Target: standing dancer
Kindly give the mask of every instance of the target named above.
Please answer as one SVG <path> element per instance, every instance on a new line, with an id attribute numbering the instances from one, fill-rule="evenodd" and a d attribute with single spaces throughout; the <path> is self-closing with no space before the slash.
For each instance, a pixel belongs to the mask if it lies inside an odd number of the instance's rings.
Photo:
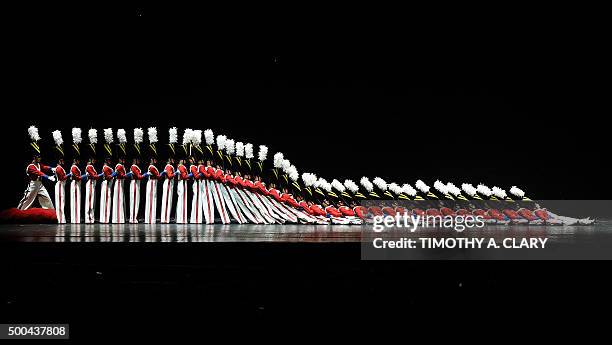
<path id="1" fill-rule="evenodd" d="M 157 184 L 160 174 L 156 166 L 157 161 L 156 157 L 157 153 L 156 142 L 157 144 L 157 131 L 155 127 L 150 127 L 148 130 L 148 135 L 150 144 L 149 147 L 151 151 L 151 158 L 147 173 L 148 179 L 146 186 L 145 219 L 145 223 L 153 224 L 156 223 L 157 209 Z"/>
<path id="2" fill-rule="evenodd" d="M 104 130 L 105 144 L 104 143 L 105 154 L 105 161 L 102 170 L 102 177 L 100 197 L 100 202 L 99 219 L 100 223 L 110 223 L 112 212 L 112 200 L 113 178 L 112 178 L 114 171 L 111 164 L 112 150 L 111 144 L 113 143 L 113 133 L 111 127 Z"/>
<path id="3" fill-rule="evenodd" d="M 129 207 L 130 205 L 129 214 L 129 223 L 138 223 L 138 214 L 140 202 L 140 182 L 145 177 L 141 172 L 139 165 L 140 161 L 139 157 L 141 152 L 140 149 L 140 143 L 142 143 L 144 133 L 141 128 L 134 128 L 134 140 L 135 156 L 132 161 L 129 176 L 131 178 L 129 190 Z"/>
<path id="4" fill-rule="evenodd" d="M 65 185 L 68 177 L 65 170 L 63 166 L 64 162 L 63 140 L 61 132 L 58 130 L 52 132 L 53 138 L 55 142 L 56 146 L 55 147 L 57 152 L 58 158 L 58 162 L 55 171 L 56 180 L 54 191 L 55 191 L 55 195 L 56 217 L 59 224 L 63 224 L 66 223 L 65 212 L 66 190 Z"/>
<path id="5" fill-rule="evenodd" d="M 79 145 L 82 141 L 80 128 L 73 128 L 72 133 L 74 154 L 73 163 L 70 170 L 71 177 L 70 192 L 71 223 L 81 223 L 81 181 L 82 179 L 81 172 L 78 166 L 80 163 L 80 149 Z"/>
<path id="6" fill-rule="evenodd" d="M 200 190 L 202 202 L 202 207 L 205 219 L 207 224 L 211 224 L 215 222 L 214 211 L 214 203 L 212 191 L 210 187 L 211 180 L 214 175 L 214 168 L 212 168 L 212 160 L 215 158 L 212 146 L 215 143 L 213 131 L 209 129 L 204 131 L 204 135 L 206 146 L 205 154 L 210 158 L 206 160 L 206 165 L 201 164 L 197 167 L 201 177 Z"/>
<path id="7" fill-rule="evenodd" d="M 91 129 L 88 131 L 88 135 L 90 142 L 89 146 L 90 152 L 90 158 L 87 164 L 86 169 L 85 198 L 85 223 L 93 224 L 95 220 L 95 193 L 97 181 L 100 177 L 95 169 L 94 165 L 96 162 L 96 153 L 95 146 L 97 143 L 97 129 Z"/>
<path id="8" fill-rule="evenodd" d="M 169 146 L 167 163 L 162 174 L 163 182 L 162 191 L 161 223 L 169 223 L 171 217 L 174 187 L 175 171 L 173 164 L 174 164 L 174 155 L 176 154 L 175 145 L 178 141 L 177 127 L 173 127 L 169 129 Z"/>
<path id="9" fill-rule="evenodd" d="M 180 159 L 177 168 L 178 172 L 177 191 L 176 223 L 180 224 L 184 224 L 188 222 L 187 210 L 188 206 L 187 187 L 187 181 L 189 178 L 188 174 L 187 169 L 184 164 L 185 163 L 184 159 Z"/>
<path id="10" fill-rule="evenodd" d="M 117 152 L 119 157 L 113 175 L 112 175 L 115 179 L 113 191 L 113 202 L 112 223 L 125 223 L 125 196 L 124 192 L 125 188 L 126 170 L 124 165 L 126 152 L 125 146 L 127 141 L 125 129 L 117 129 L 117 137 L 119 142 Z"/>
<path id="11" fill-rule="evenodd" d="M 42 208 L 47 209 L 53 209 L 53 205 L 50 197 L 46 189 L 42 184 L 42 180 L 55 181 L 55 177 L 49 175 L 53 174 L 53 169 L 45 165 L 41 164 L 40 148 L 38 142 L 40 139 L 37 128 L 33 126 L 28 128 L 28 132 L 32 141 L 31 146 L 34 150 L 32 162 L 26 167 L 26 174 L 29 179 L 29 183 L 24 193 L 23 197 L 19 203 L 17 208 L 21 210 L 26 210 L 32 207 L 35 200 L 38 200 Z"/>
<path id="12" fill-rule="evenodd" d="M 202 130 L 193 130 L 190 143 L 190 157 L 189 159 L 190 165 L 189 169 L 190 175 L 193 179 L 192 190 L 193 196 L 191 210 L 190 223 L 198 224 L 202 223 L 202 212 L 203 208 L 202 203 L 202 194 L 201 183 L 203 176 L 199 173 L 199 168 L 195 161 L 195 157 L 201 150 L 200 146 L 201 142 Z"/>

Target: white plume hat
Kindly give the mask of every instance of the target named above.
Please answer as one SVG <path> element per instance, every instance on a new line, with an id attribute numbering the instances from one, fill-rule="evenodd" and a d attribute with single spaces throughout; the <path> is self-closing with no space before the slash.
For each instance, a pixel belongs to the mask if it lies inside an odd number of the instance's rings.
<path id="1" fill-rule="evenodd" d="M 352 193 L 356 193 L 359 189 L 359 188 L 355 182 L 349 179 L 346 179 L 344 182 L 344 186 Z"/>
<path id="2" fill-rule="evenodd" d="M 236 156 L 239 157 L 243 157 L 245 152 L 244 149 L 245 149 L 244 144 L 245 143 L 240 142 L 236 142 L 235 146 Z"/>
<path id="3" fill-rule="evenodd" d="M 368 178 L 364 176 L 360 180 L 360 184 L 367 190 L 365 191 L 372 192 L 373 190 L 373 185 Z"/>
<path id="4" fill-rule="evenodd" d="M 174 144 L 178 143 L 178 129 L 175 127 L 173 127 L 169 129 L 169 142 L 170 144 Z"/>
<path id="5" fill-rule="evenodd" d="M 248 159 L 250 159 L 254 157 L 253 146 L 251 143 L 246 143 L 244 146 L 245 153 L 245 157 Z"/>
<path id="6" fill-rule="evenodd" d="M 525 192 L 517 187 L 516 186 L 512 186 L 510 190 L 510 192 L 511 194 L 521 198 L 525 196 Z"/>
<path id="7" fill-rule="evenodd" d="M 259 161 L 263 162 L 264 161 L 266 160 L 268 152 L 268 147 L 264 145 L 260 145 L 259 148 L 258 157 Z"/>
<path id="8" fill-rule="evenodd" d="M 415 186 L 418 190 L 425 194 L 429 192 L 430 191 L 430 187 L 423 182 L 423 181 L 419 179 L 419 180 L 416 181 Z"/>
<path id="9" fill-rule="evenodd" d="M 284 157 L 283 153 L 279 152 L 278 152 L 274 154 L 273 159 L 273 167 L 276 168 L 281 168 L 283 164 Z"/>

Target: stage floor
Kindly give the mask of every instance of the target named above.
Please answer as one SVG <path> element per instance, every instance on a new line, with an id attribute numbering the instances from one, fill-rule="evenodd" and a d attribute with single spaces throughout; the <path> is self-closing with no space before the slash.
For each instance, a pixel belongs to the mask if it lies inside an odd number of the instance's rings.
<path id="1" fill-rule="evenodd" d="M 94 224 L 90 225 L 80 224 L 66 224 L 62 225 L 48 224 L 30 224 L 26 225 L 0 225 L 0 241 L 5 242 L 150 242 L 318 242 L 360 242 L 362 230 L 366 227 L 357 225 L 269 225 L 235 224 L 224 225 L 220 224 L 203 225 L 185 224 Z"/>

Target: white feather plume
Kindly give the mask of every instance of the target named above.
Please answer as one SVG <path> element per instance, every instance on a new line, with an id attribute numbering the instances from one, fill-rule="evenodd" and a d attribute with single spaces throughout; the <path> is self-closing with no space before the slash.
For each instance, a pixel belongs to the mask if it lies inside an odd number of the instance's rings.
<path id="1" fill-rule="evenodd" d="M 156 127 L 149 127 L 148 130 L 148 138 L 150 143 L 152 144 L 158 142 L 157 131 Z"/>
<path id="2" fill-rule="evenodd" d="M 448 192 L 448 190 L 445 184 L 443 184 L 440 180 L 436 180 L 434 183 L 434 188 L 438 191 L 443 194 L 447 194 Z"/>
<path id="3" fill-rule="evenodd" d="M 477 192 L 483 195 L 487 196 L 491 196 L 492 194 L 492 192 L 490 188 L 482 184 L 479 184 L 477 187 Z"/>
<path id="4" fill-rule="evenodd" d="M 114 139 L 113 135 L 113 131 L 112 128 L 107 128 L 105 129 L 104 130 L 104 135 L 105 141 L 108 145 L 109 144 L 113 143 Z"/>
<path id="5" fill-rule="evenodd" d="M 331 184 L 327 182 L 324 178 L 319 178 L 317 182 L 316 183 L 315 187 L 320 188 L 328 192 L 332 191 L 331 190 Z"/>
<path id="6" fill-rule="evenodd" d="M 61 146 L 63 144 L 63 140 L 61 132 L 62 131 L 56 130 L 52 132 L 52 134 L 54 141 L 57 146 Z"/>
<path id="7" fill-rule="evenodd" d="M 299 176 L 299 174 L 296 167 L 292 165 L 287 169 L 287 171 L 286 172 L 290 179 L 295 182 L 298 180 Z"/>
<path id="8" fill-rule="evenodd" d="M 510 192 L 511 194 L 521 198 L 524 197 L 525 193 L 524 191 L 515 186 L 512 186 L 510 190 Z"/>
<path id="9" fill-rule="evenodd" d="M 349 179 L 346 179 L 344 182 L 344 186 L 352 193 L 356 193 L 359 189 L 359 188 L 355 182 Z"/>
<path id="10" fill-rule="evenodd" d="M 191 143 L 192 138 L 193 134 L 193 130 L 189 128 L 186 128 L 184 131 L 183 136 L 182 145 L 187 145 Z"/>
<path id="11" fill-rule="evenodd" d="M 81 133 L 82 133 L 80 128 L 72 128 L 72 133 L 73 143 L 78 144 L 80 144 L 82 141 Z"/>
<path id="12" fill-rule="evenodd" d="M 253 145 L 250 143 L 246 143 L 244 147 L 245 153 L 245 157 L 248 159 L 250 159 L 254 157 L 253 149 Z"/>
<path id="13" fill-rule="evenodd" d="M 402 185 L 402 192 L 407 195 L 410 196 L 416 196 L 417 192 L 410 184 L 406 184 Z"/>
<path id="14" fill-rule="evenodd" d="M 202 140 L 202 130 L 193 130 L 191 133 L 191 142 L 192 144 L 197 146 L 201 144 Z"/>
<path id="15" fill-rule="evenodd" d="M 377 187 L 383 191 L 385 191 L 388 189 L 388 185 L 387 184 L 383 179 L 379 177 L 375 177 L 372 181 Z"/>
<path id="16" fill-rule="evenodd" d="M 127 142 L 126 132 L 125 129 L 118 129 L 117 132 L 117 136 L 119 143 L 124 144 Z"/>
<path id="17" fill-rule="evenodd" d="M 204 136 L 206 144 L 207 145 L 213 145 L 215 141 L 214 140 L 214 135 L 212 130 L 210 129 L 206 129 L 204 132 Z"/>
<path id="18" fill-rule="evenodd" d="M 259 148 L 258 157 L 259 161 L 263 161 L 262 162 L 266 160 L 268 152 L 268 147 L 264 145 L 260 145 Z"/>
<path id="19" fill-rule="evenodd" d="M 448 182 L 446 185 L 447 189 L 449 193 L 455 196 L 457 196 L 461 194 L 461 190 L 457 187 L 451 182 Z"/>
<path id="20" fill-rule="evenodd" d="M 169 129 L 169 142 L 170 144 L 174 144 L 178 143 L 178 131 L 176 127 L 173 127 Z"/>
<path id="21" fill-rule="evenodd" d="M 241 142 L 236 142 L 235 146 L 236 152 L 236 156 L 240 157 L 244 156 L 244 144 Z"/>
<path id="22" fill-rule="evenodd" d="M 423 181 L 419 179 L 419 180 L 416 181 L 415 186 L 418 190 L 425 194 L 429 192 L 430 191 L 430 187 L 423 182 Z"/>
<path id="23" fill-rule="evenodd" d="M 89 129 L 88 132 L 88 136 L 90 144 L 97 144 L 97 129 Z"/>
<path id="24" fill-rule="evenodd" d="M 394 183 L 390 183 L 389 185 L 388 183 L 388 189 L 395 194 L 398 195 L 402 193 L 402 189 L 398 184 Z"/>
<path id="25" fill-rule="evenodd" d="M 228 155 L 231 155 L 235 153 L 235 141 L 232 139 L 226 139 L 225 144 L 225 150 Z"/>
<path id="26" fill-rule="evenodd" d="M 143 141 L 144 133 L 142 129 L 143 128 L 135 128 L 134 131 L 134 142 L 137 143 L 142 143 Z"/>
<path id="27" fill-rule="evenodd" d="M 364 176 L 360 179 L 360 183 L 368 192 L 372 192 L 373 190 L 373 185 L 368 178 Z"/>
<path id="28" fill-rule="evenodd" d="M 331 183 L 332 187 L 341 192 L 343 192 L 347 189 L 346 188 L 341 182 L 336 179 L 333 179 Z"/>
<path id="29" fill-rule="evenodd" d="M 225 147 L 225 142 L 227 139 L 228 138 L 224 135 L 218 135 L 216 139 L 216 142 L 218 150 L 223 150 Z"/>
<path id="30" fill-rule="evenodd" d="M 496 186 L 492 187 L 492 192 L 497 198 L 504 199 L 507 195 L 506 191 Z"/>
<path id="31" fill-rule="evenodd" d="M 302 175 L 302 179 L 306 187 L 310 187 L 314 185 L 317 180 L 317 176 L 315 174 L 309 173 L 303 173 Z"/>
<path id="32" fill-rule="evenodd" d="M 282 169 L 286 174 L 287 170 L 291 167 L 291 164 L 289 160 L 288 159 L 284 159 L 282 162 Z"/>
<path id="33" fill-rule="evenodd" d="M 278 152 L 274 154 L 273 159 L 273 164 L 274 168 L 281 168 L 283 163 L 284 158 L 283 153 L 279 152 Z"/>
<path id="34" fill-rule="evenodd" d="M 32 141 L 36 142 L 41 139 L 38 132 L 38 128 L 35 126 L 30 126 L 28 129 L 28 133 Z"/>
<path id="35" fill-rule="evenodd" d="M 467 183 L 463 183 L 462 186 L 462 190 L 468 195 L 472 197 L 477 195 L 477 191 L 475 187 L 472 186 L 474 185 Z"/>

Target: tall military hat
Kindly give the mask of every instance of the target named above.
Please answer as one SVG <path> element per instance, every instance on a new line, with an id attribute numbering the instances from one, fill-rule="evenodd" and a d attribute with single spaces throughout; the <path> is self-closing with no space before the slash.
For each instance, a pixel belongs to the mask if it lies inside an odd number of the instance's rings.
<path id="1" fill-rule="evenodd" d="M 314 199 L 315 188 L 314 186 L 317 181 L 317 177 L 315 174 L 311 173 L 302 173 L 301 177 L 304 184 L 303 192 L 303 196 L 307 199 L 312 200 Z"/>
<path id="2" fill-rule="evenodd" d="M 245 154 L 244 149 L 244 143 L 240 141 L 239 141 L 235 143 L 235 155 L 234 162 L 235 160 L 235 165 L 234 169 L 237 170 L 242 170 L 243 168 L 244 154 Z"/>
<path id="3" fill-rule="evenodd" d="M 213 146 L 215 143 L 215 139 L 213 131 L 210 129 L 206 129 L 204 132 L 205 147 L 203 148 L 204 154 L 205 159 L 210 160 L 211 160 L 211 164 L 215 159 L 215 152 Z"/>
<path id="4" fill-rule="evenodd" d="M 39 143 L 41 139 L 38 132 L 38 128 L 35 126 L 30 126 L 28 129 L 28 133 L 30 140 L 30 146 L 32 150 L 32 154 L 38 157 L 41 153 L 41 149 Z"/>
<path id="5" fill-rule="evenodd" d="M 155 127 L 149 127 L 147 131 L 149 143 L 149 147 L 150 155 L 151 157 L 156 158 L 158 157 L 158 153 L 157 142 L 158 144 L 157 128 Z"/>
<path id="6" fill-rule="evenodd" d="M 361 199 L 367 199 L 367 197 L 359 191 L 359 187 L 354 181 L 349 179 L 345 179 L 344 183 L 343 183 L 347 190 L 348 191 L 346 192 L 351 194 L 351 199 L 356 199 L 354 200 Z"/>
<path id="7" fill-rule="evenodd" d="M 348 204 L 348 200 L 352 199 L 352 197 L 348 192 L 347 194 L 346 188 L 339 180 L 335 179 L 333 179 L 331 183 L 332 188 L 336 190 L 337 192 L 337 197 L 343 201 L 347 206 Z"/>
<path id="8" fill-rule="evenodd" d="M 388 185 L 385 180 L 379 177 L 375 177 L 372 181 L 374 185 L 378 189 L 377 194 L 379 194 L 382 199 L 392 199 L 394 198 L 392 193 L 388 191 Z"/>
<path id="9" fill-rule="evenodd" d="M 188 158 L 192 156 L 193 148 L 193 136 L 195 135 L 192 129 L 188 128 L 186 128 L 183 133 L 182 144 L 180 148 L 177 153 L 178 158 L 180 159 L 184 159 Z"/>
<path id="10" fill-rule="evenodd" d="M 196 161 L 202 158 L 204 152 L 201 145 L 202 143 L 202 130 L 193 130 L 192 133 L 192 137 L 191 141 L 192 147 L 192 151 L 191 155 L 193 156 Z"/>
<path id="11" fill-rule="evenodd" d="M 232 139 L 226 138 L 224 148 L 225 153 L 224 157 L 226 162 L 226 166 L 230 168 L 233 168 L 234 160 L 232 156 L 235 154 L 235 141 Z"/>
<path id="12" fill-rule="evenodd" d="M 132 158 L 139 158 L 142 156 L 143 146 L 144 136 L 144 132 L 142 128 L 134 128 L 133 132 L 134 136 L 134 142 L 132 146 L 132 152 L 131 154 Z"/>
<path id="13" fill-rule="evenodd" d="M 97 156 L 97 148 L 98 140 L 97 129 L 88 129 L 88 139 L 89 141 L 87 150 L 89 159 L 95 159 Z"/>
<path id="14" fill-rule="evenodd" d="M 176 127 L 172 127 L 169 130 L 168 154 L 167 152 L 168 157 L 170 157 L 174 158 L 177 154 L 177 150 L 181 149 L 179 148 L 177 144 L 178 144 L 178 130 Z"/>
<path id="15" fill-rule="evenodd" d="M 126 158 L 127 156 L 127 138 L 125 129 L 118 129 L 117 132 L 117 137 L 118 141 L 117 146 L 117 153 L 118 157 L 122 158 Z"/>
<path id="16" fill-rule="evenodd" d="M 53 130 L 52 135 L 55 145 L 53 150 L 58 160 L 63 158 L 65 153 L 63 145 L 64 143 L 61 131 L 59 130 Z"/>
<path id="17" fill-rule="evenodd" d="M 477 200 L 482 200 L 482 198 L 478 195 L 477 190 L 472 184 L 467 183 L 463 183 L 461 187 L 461 188 L 469 198 Z"/>
<path id="18" fill-rule="evenodd" d="M 267 158 L 268 151 L 268 147 L 264 145 L 260 145 L 259 148 L 257 160 L 256 164 L 255 173 L 260 175 L 262 178 L 264 174 L 264 163 Z"/>
<path id="19" fill-rule="evenodd" d="M 114 137 L 112 128 L 107 128 L 103 130 L 104 136 L 104 142 L 103 146 L 104 150 L 104 154 L 105 158 L 112 158 L 113 154 L 113 147 Z"/>
<path id="20" fill-rule="evenodd" d="M 80 158 L 81 154 L 81 146 L 80 146 L 82 142 L 82 133 L 81 128 L 75 128 L 72 128 L 72 143 L 73 155 L 73 159 L 78 158 Z"/>
<path id="21" fill-rule="evenodd" d="M 437 195 L 432 192 L 430 187 L 421 180 L 420 179 L 416 181 L 415 186 L 419 193 L 415 196 L 414 200 L 438 199 L 439 199 Z"/>
<path id="22" fill-rule="evenodd" d="M 285 161 L 283 153 L 279 152 L 278 152 L 274 154 L 273 159 L 273 166 L 271 170 L 272 172 L 272 177 L 274 178 L 274 182 L 276 183 L 280 183 L 282 175 L 283 163 Z M 288 159 L 287 162 L 289 162 Z"/>
<path id="23" fill-rule="evenodd" d="M 243 162 L 245 171 L 251 171 L 253 168 L 253 164 L 256 164 L 251 160 L 254 158 L 254 154 L 253 145 L 250 143 L 246 143 L 244 146 L 245 155 L 244 156 L 245 158 Z"/>
<path id="24" fill-rule="evenodd" d="M 434 188 L 442 195 L 442 198 L 450 200 L 454 200 L 454 199 L 450 193 L 448 188 L 446 184 L 442 183 L 440 180 L 436 180 L 434 184 Z"/>
<path id="25" fill-rule="evenodd" d="M 382 197 L 379 195 L 374 190 L 374 186 L 370 180 L 366 177 L 364 176 L 360 179 L 360 183 L 362 187 L 363 186 L 366 192 L 367 197 L 370 198 L 379 199 Z"/>
<path id="26" fill-rule="evenodd" d="M 218 165 L 223 166 L 225 162 L 225 156 L 223 150 L 224 152 L 225 146 L 225 142 L 228 138 L 224 135 L 218 135 L 216 138 L 216 150 L 215 152 L 213 161 L 215 165 Z"/>

